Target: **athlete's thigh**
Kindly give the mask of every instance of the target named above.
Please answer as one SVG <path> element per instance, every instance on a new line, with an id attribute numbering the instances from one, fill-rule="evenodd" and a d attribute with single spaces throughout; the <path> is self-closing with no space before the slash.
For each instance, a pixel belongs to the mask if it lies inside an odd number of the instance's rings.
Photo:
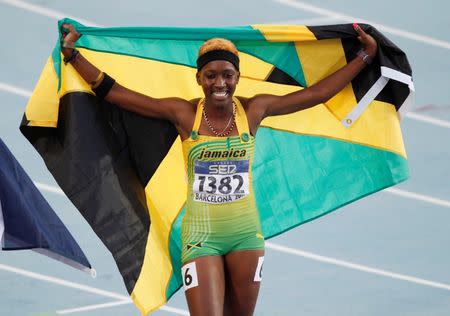
<path id="1" fill-rule="evenodd" d="M 224 315 L 241 315 L 243 316 L 252 315 L 255 307 L 259 291 L 261 278 L 261 271 L 264 253 L 264 250 L 243 250 L 230 253 L 225 256 L 226 282 L 225 302 L 224 311 Z"/>
<path id="2" fill-rule="evenodd" d="M 224 259 L 220 256 L 207 256 L 194 259 L 183 265 L 182 274 L 185 293 L 191 316 L 221 316 L 223 312 L 224 293 L 225 289 L 224 270 Z"/>

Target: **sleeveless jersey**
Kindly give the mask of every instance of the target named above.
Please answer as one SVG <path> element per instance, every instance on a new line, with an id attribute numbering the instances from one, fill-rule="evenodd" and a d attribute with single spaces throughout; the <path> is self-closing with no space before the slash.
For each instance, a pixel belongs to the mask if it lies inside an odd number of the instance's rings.
<path id="1" fill-rule="evenodd" d="M 188 192 L 185 215 L 183 219 L 182 230 L 182 259 L 183 263 L 196 257 L 207 255 L 222 255 L 238 249 L 262 249 L 264 245 L 259 218 L 255 202 L 253 191 L 251 170 L 253 161 L 255 139 L 250 133 L 245 112 L 239 100 L 235 98 L 233 100 L 236 106 L 236 125 L 239 135 L 235 136 L 221 137 L 201 135 L 198 133 L 203 111 L 203 99 L 198 104 L 194 125 L 190 137 L 182 142 L 183 152 L 186 168 L 188 183 Z M 257 241 L 248 243 L 249 238 Z"/>

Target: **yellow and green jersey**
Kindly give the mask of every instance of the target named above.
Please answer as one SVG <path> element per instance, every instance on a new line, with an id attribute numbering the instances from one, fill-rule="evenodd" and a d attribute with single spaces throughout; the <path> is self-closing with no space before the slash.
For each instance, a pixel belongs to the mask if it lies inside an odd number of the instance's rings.
<path id="1" fill-rule="evenodd" d="M 183 219 L 182 232 L 183 247 L 182 252 L 182 259 L 183 263 L 196 257 L 208 255 L 222 255 L 231 251 L 247 249 L 262 249 L 264 244 L 252 186 L 252 166 L 254 154 L 254 137 L 250 135 L 245 111 L 239 101 L 235 97 L 236 111 L 236 124 L 239 135 L 226 137 L 199 135 L 198 131 L 202 117 L 203 101 L 199 102 L 191 136 L 182 143 L 184 158 L 186 166 L 188 185 L 186 207 L 186 213 Z M 252 240 L 251 244 L 247 243 Z"/>

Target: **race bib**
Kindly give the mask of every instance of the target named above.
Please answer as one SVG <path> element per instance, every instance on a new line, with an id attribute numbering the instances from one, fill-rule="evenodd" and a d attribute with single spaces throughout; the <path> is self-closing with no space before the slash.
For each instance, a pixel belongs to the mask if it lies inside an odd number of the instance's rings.
<path id="1" fill-rule="evenodd" d="M 196 201 L 214 204 L 220 204 L 232 202 L 241 199 L 249 194 L 249 177 L 248 179 L 249 164 L 249 160 L 240 160 L 236 161 L 195 161 L 194 171 L 195 177 L 193 188 L 194 200 Z"/>

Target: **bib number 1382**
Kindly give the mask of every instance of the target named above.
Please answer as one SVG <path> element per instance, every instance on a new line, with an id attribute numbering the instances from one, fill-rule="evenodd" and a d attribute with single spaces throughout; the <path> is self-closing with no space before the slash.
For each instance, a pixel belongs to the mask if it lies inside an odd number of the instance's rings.
<path id="1" fill-rule="evenodd" d="M 249 194 L 248 166 L 249 168 L 248 160 L 243 161 L 222 161 L 208 162 L 196 161 L 195 168 L 195 176 L 193 188 L 194 196 L 194 200 L 215 204 L 231 202 L 242 198 Z"/>

